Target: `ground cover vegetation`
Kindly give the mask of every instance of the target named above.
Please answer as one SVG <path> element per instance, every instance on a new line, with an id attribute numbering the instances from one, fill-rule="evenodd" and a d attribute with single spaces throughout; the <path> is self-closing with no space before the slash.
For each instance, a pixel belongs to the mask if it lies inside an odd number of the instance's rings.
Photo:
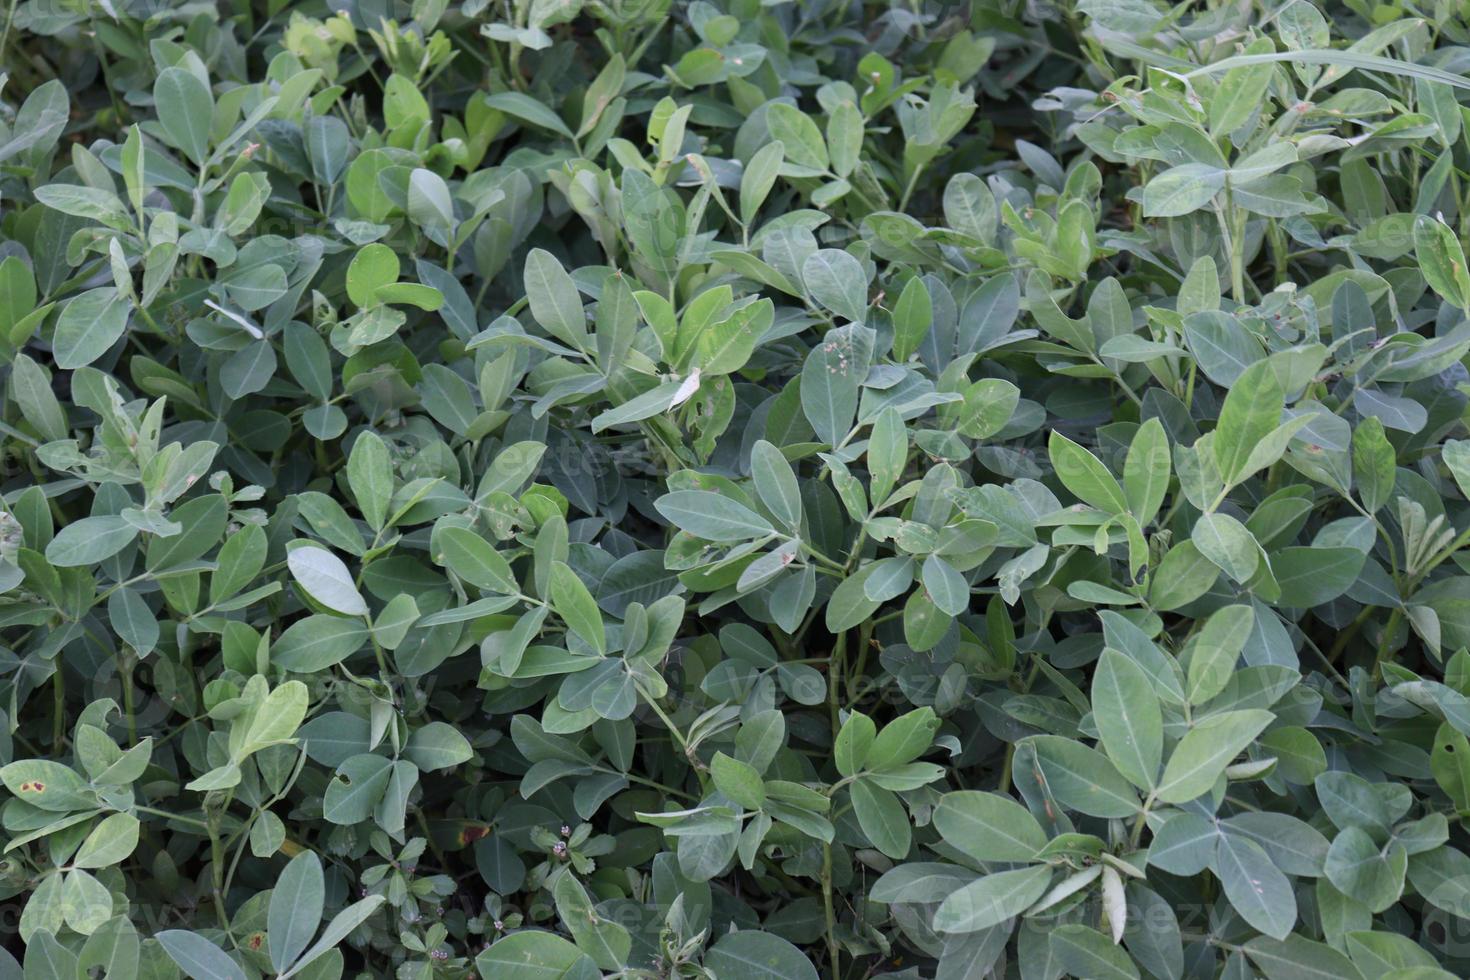
<path id="1" fill-rule="evenodd" d="M 1462 2 L 1087 0 L 466 0 L 8 0 L 0 33 L 0 814 L 1 978 L 715 978 L 1430 980 L 1470 975 L 1470 373 L 1470 280 L 1461 239 L 1470 217 L 1470 12 Z"/>

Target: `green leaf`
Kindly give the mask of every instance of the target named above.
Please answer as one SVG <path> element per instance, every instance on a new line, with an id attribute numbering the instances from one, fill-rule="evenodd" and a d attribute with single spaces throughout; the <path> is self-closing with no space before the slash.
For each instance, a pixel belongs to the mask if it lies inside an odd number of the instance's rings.
<path id="1" fill-rule="evenodd" d="M 1171 754 L 1155 795 L 1164 802 L 1181 803 L 1192 800 L 1211 790 L 1227 766 L 1275 717 L 1271 712 L 1258 709 L 1242 709 L 1208 716 L 1195 723 L 1180 741 Z"/>
<path id="2" fill-rule="evenodd" d="M 847 777 L 852 777 L 862 770 L 876 739 L 877 730 L 873 721 L 861 712 L 853 711 L 843 723 L 837 734 L 834 746 L 834 761 L 839 773 Z"/>
<path id="3" fill-rule="evenodd" d="M 1421 272 L 1432 289 L 1444 300 L 1460 310 L 1470 310 L 1470 274 L 1460 242 L 1452 230 L 1441 220 L 1420 216 L 1414 225 L 1413 234 L 1415 255 Z"/>
<path id="4" fill-rule="evenodd" d="M 169 141 L 197 165 L 202 165 L 208 155 L 214 108 L 214 99 L 208 85 L 192 72 L 183 68 L 173 67 L 161 71 L 153 87 L 153 94 L 158 116 L 158 121 Z"/>
<path id="5" fill-rule="evenodd" d="M 572 132 L 562 119 L 545 104 L 523 93 L 517 92 L 501 92 L 485 97 L 485 104 L 490 107 L 531 125 L 551 131 L 568 139 L 574 138 Z"/>
<path id="6" fill-rule="evenodd" d="M 291 969 L 281 975 L 281 979 L 298 974 L 311 964 L 326 954 L 371 916 L 385 901 L 384 896 L 374 895 L 363 899 L 348 906 L 334 916 L 313 946 L 305 952 Z"/>
<path id="7" fill-rule="evenodd" d="M 1104 755 L 1078 742 L 1058 736 L 1043 735 L 1030 737 L 1023 743 L 1033 748 L 1046 785 L 1056 800 L 1064 807 L 1097 817 L 1128 817 L 1138 812 L 1139 804 L 1136 793 L 1130 784 Z"/>
<path id="8" fill-rule="evenodd" d="M 1146 790 L 1153 788 L 1157 781 L 1163 753 L 1163 721 L 1159 703 L 1147 674 L 1135 661 L 1117 650 L 1105 648 L 1099 660 L 1092 686 L 1093 717 L 1106 753 L 1122 774 L 1136 786 Z"/>
<path id="9" fill-rule="evenodd" d="M 1177 544 L 1166 553 L 1150 576 L 1150 604 L 1158 611 L 1174 610 L 1197 599 L 1213 586 L 1219 575 L 1219 567 L 1207 559 L 1190 540 Z"/>
<path id="10" fill-rule="evenodd" d="M 1270 557 L 1271 567 L 1281 590 L 1278 602 L 1280 606 L 1302 608 L 1320 605 L 1336 598 L 1348 590 L 1356 581 L 1367 559 L 1360 549 L 1349 547 L 1292 547 L 1273 553 Z"/>
<path id="11" fill-rule="evenodd" d="M 15 798 L 33 807 L 50 812 L 66 812 L 87 807 L 86 784 L 76 772 L 67 766 L 49 760 L 31 759 L 9 763 L 0 769 L 0 780 Z"/>
<path id="12" fill-rule="evenodd" d="M 907 461 L 908 449 L 908 436 L 901 416 L 896 409 L 890 407 L 881 412 L 874 423 L 868 445 L 867 456 L 868 468 L 871 479 L 870 497 L 875 504 L 881 504 L 889 497 L 903 473 Z"/>
<path id="13" fill-rule="evenodd" d="M 756 769 L 721 752 L 717 752 L 711 760 L 710 769 L 716 789 L 738 805 L 748 810 L 758 810 L 763 806 L 766 798 L 765 789 L 760 774 Z"/>
<path id="14" fill-rule="evenodd" d="M 368 615 L 369 610 L 366 602 L 356 588 L 351 574 L 344 563 L 329 551 L 314 544 L 290 549 L 287 559 L 291 573 L 297 584 L 309 596 L 333 611 L 352 616 Z"/>
<path id="15" fill-rule="evenodd" d="M 775 139 L 752 154 L 742 173 L 739 191 L 739 209 L 742 222 L 750 224 L 775 185 L 784 157 L 784 143 Z"/>
<path id="16" fill-rule="evenodd" d="M 704 958 L 704 967 L 722 980 L 817 980 L 819 975 L 816 968 L 805 955 L 787 940 L 768 932 L 746 929 L 726 934 L 712 944 Z"/>
<path id="17" fill-rule="evenodd" d="M 658 512 L 676 527 L 706 540 L 717 542 L 737 542 L 772 534 L 775 530 L 765 519 L 739 502 L 709 491 L 681 490 L 666 494 L 655 501 L 654 505 Z"/>
<path id="18" fill-rule="evenodd" d="M 399 259 L 392 249 L 380 243 L 372 243 L 359 250 L 349 265 L 346 276 L 346 285 L 349 298 L 358 308 L 366 308 L 374 304 L 377 294 L 380 289 L 397 281 L 400 271 Z"/>
<path id="19" fill-rule="evenodd" d="M 1008 797 L 993 793 L 973 791 L 961 791 L 944 794 L 933 813 L 934 825 L 946 841 L 978 861 L 1029 861 L 1047 844 L 1047 836 L 1034 816 L 1024 807 Z"/>
<path id="20" fill-rule="evenodd" d="M 1364 930 L 1347 933 L 1345 946 L 1354 964 L 1361 963 L 1366 968 L 1387 974 L 1394 969 L 1414 967 L 1434 968 L 1438 964 L 1430 952 L 1408 937 L 1397 933 Z M 1334 976 L 1346 976 L 1350 974 L 1342 973 Z"/>
<path id="21" fill-rule="evenodd" d="M 325 884 L 321 862 L 315 853 L 308 850 L 296 855 L 285 867 L 273 887 L 267 912 L 267 935 L 272 965 L 278 973 L 285 971 L 300 957 L 316 934 L 325 906 Z"/>
<path id="22" fill-rule="evenodd" d="M 192 980 L 246 980 L 246 973 L 222 949 L 196 933 L 178 929 L 159 932 L 154 937 L 174 963 Z"/>
<path id="23" fill-rule="evenodd" d="M 955 568 L 938 555 L 930 555 L 923 563 L 921 574 L 924 587 L 935 606 L 947 616 L 957 616 L 967 611 L 970 603 L 970 585 Z"/>
<path id="24" fill-rule="evenodd" d="M 1191 540 L 1204 556 L 1237 583 L 1246 584 L 1255 574 L 1261 559 L 1261 548 L 1245 525 L 1230 515 L 1216 512 L 1203 515 L 1195 524 L 1191 533 Z"/>
<path id="25" fill-rule="evenodd" d="M 1246 368 L 1230 389 L 1222 406 L 1213 441 L 1214 456 L 1221 476 L 1228 487 L 1238 484 L 1253 473 L 1252 453 L 1279 424 L 1284 403 L 1282 387 L 1270 362 L 1260 360 Z"/>
<path id="26" fill-rule="evenodd" d="M 373 529 L 382 530 L 394 488 L 392 466 L 386 445 L 374 431 L 364 431 L 355 441 L 348 459 L 348 480 L 360 511 Z"/>
<path id="27" fill-rule="evenodd" d="M 1053 470 L 1064 486 L 1085 503 L 1111 514 L 1123 514 L 1130 510 L 1122 488 L 1114 477 L 1091 452 L 1054 430 L 1049 437 L 1048 451 Z"/>
<path id="28" fill-rule="evenodd" d="M 1200 163 L 1186 163 L 1166 170 L 1153 177 L 1144 187 L 1143 196 L 1144 215 L 1151 217 L 1172 217 L 1185 215 L 1204 207 L 1224 188 L 1227 172 L 1211 165 Z"/>
<path id="29" fill-rule="evenodd" d="M 896 794 L 861 778 L 850 785 L 849 790 L 854 811 L 863 832 L 880 852 L 895 860 L 901 860 L 907 855 L 912 845 L 912 829 L 908 815 Z"/>
<path id="30" fill-rule="evenodd" d="M 367 821 L 387 787 L 393 770 L 392 760 L 376 755 L 363 754 L 352 757 L 342 764 L 327 784 L 322 801 L 323 815 L 331 823 L 349 825 Z"/>
<path id="31" fill-rule="evenodd" d="M 426 311 L 435 311 L 440 309 L 444 302 L 444 296 L 439 290 L 420 283 L 408 282 L 396 282 L 378 287 L 373 296 L 376 303 L 383 304 L 411 305 Z"/>
<path id="32" fill-rule="evenodd" d="M 1392 493 L 1396 476 L 1396 453 L 1387 438 L 1382 422 L 1378 418 L 1370 417 L 1362 420 L 1353 430 L 1352 445 L 1353 482 L 1364 505 L 1370 513 L 1375 512 L 1387 503 Z M 1446 453 L 1450 444 L 1446 443 Z"/>
<path id="33" fill-rule="evenodd" d="M 102 926 L 112 916 L 113 904 L 110 892 L 98 879 L 86 871 L 75 869 L 66 873 L 61 897 L 64 923 L 71 929 L 83 935 L 90 935 Z"/>
<path id="34" fill-rule="evenodd" d="M 894 332 L 894 357 L 905 362 L 918 348 L 931 328 L 933 313 L 932 302 L 927 289 L 920 278 L 914 277 L 908 280 L 899 296 L 893 312 Z"/>
<path id="35" fill-rule="evenodd" d="M 78 295 L 63 307 L 57 319 L 53 337 L 53 348 L 57 367 L 72 370 L 86 366 L 101 357 L 122 337 L 128 327 L 129 303 L 113 286 L 91 289 Z"/>
<path id="36" fill-rule="evenodd" d="M 45 552 L 47 560 L 58 567 L 76 567 L 92 565 L 118 553 L 135 539 L 139 530 L 123 518 L 115 516 L 99 516 L 80 519 L 65 526 L 47 546 Z"/>
<path id="37" fill-rule="evenodd" d="M 478 534 L 467 528 L 451 525 L 439 529 L 435 540 L 442 553 L 444 563 L 459 577 L 478 588 L 498 594 L 513 595 L 519 593 L 519 587 L 508 562 L 491 544 Z"/>
<path id="38" fill-rule="evenodd" d="M 1158 513 L 1168 489 L 1171 475 L 1171 456 L 1168 438 L 1160 420 L 1154 416 L 1140 426 L 1131 443 L 1125 460 L 1123 488 L 1129 511 L 1144 526 L 1150 524 Z"/>
<path id="39" fill-rule="evenodd" d="M 864 120 L 861 112 L 852 101 L 842 101 L 829 111 L 826 140 L 831 160 L 831 169 L 840 177 L 848 177 L 855 170 L 860 158 L 864 137 Z"/>
<path id="40" fill-rule="evenodd" d="M 404 755 L 420 769 L 427 771 L 453 768 L 471 759 L 474 753 L 470 743 L 460 731 L 447 723 L 435 721 L 414 730 L 410 735 L 404 747 Z"/>
<path id="41" fill-rule="evenodd" d="M 1285 61 L 1298 64 L 1327 65 L 1343 70 L 1359 69 L 1428 80 L 1460 88 L 1470 88 L 1470 84 L 1460 77 L 1436 68 L 1353 50 L 1305 50 L 1231 56 L 1185 73 L 1185 78 L 1214 74 L 1241 66 Z"/>
<path id="42" fill-rule="evenodd" d="M 692 363 L 703 376 L 711 378 L 736 372 L 745 367 L 751 358 L 759 341 L 766 335 L 774 319 L 774 304 L 767 298 L 754 303 L 748 304 L 733 312 L 730 316 L 711 325 L 700 334 L 695 344 L 695 355 Z"/>
<path id="43" fill-rule="evenodd" d="M 448 186 L 440 175 L 424 168 L 415 168 L 409 178 L 407 196 L 407 209 L 410 219 L 421 228 L 447 235 L 455 223 L 453 200 Z"/>
<path id="44" fill-rule="evenodd" d="M 1245 124 L 1260 106 L 1275 69 L 1271 63 L 1257 63 L 1229 69 L 1219 81 L 1209 104 L 1209 127 L 1211 135 L 1217 138 L 1231 134 Z M 1274 51 L 1274 46 L 1267 38 L 1247 48 L 1248 55 Z"/>
<path id="45" fill-rule="evenodd" d="M 814 300 L 834 313 L 850 321 L 861 322 L 866 318 L 867 298 L 867 277 L 860 262 L 850 254 L 839 249 L 823 249 L 808 257 L 802 267 L 802 279 Z"/>
<path id="46" fill-rule="evenodd" d="M 1127 953 L 1106 936 L 1096 930 L 1080 924 L 1061 925 L 1050 932 L 1048 943 L 1052 959 L 1060 969 L 1069 975 L 1097 980 L 1138 980 L 1140 975 L 1137 967 Z"/>
<path id="47" fill-rule="evenodd" d="M 786 160 L 808 170 L 823 171 L 827 169 L 829 162 L 825 141 L 816 123 L 807 115 L 792 105 L 782 102 L 772 102 L 767 110 L 767 123 L 772 137 L 783 144 Z"/>
<path id="48" fill-rule="evenodd" d="M 1186 689 L 1186 696 L 1192 705 L 1202 705 L 1224 690 L 1233 675 L 1241 653 L 1252 632 L 1255 622 L 1254 609 L 1247 605 L 1230 605 L 1222 608 L 1211 614 L 1194 638 L 1190 648 Z"/>
<path id="49" fill-rule="evenodd" d="M 52 389 L 52 378 L 47 370 L 23 353 L 18 353 L 12 363 L 10 391 L 26 420 L 48 441 L 65 439 L 69 435 L 67 415 Z M 15 257 L 11 256 L 0 264 L 0 270 Z"/>
<path id="50" fill-rule="evenodd" d="M 581 299 L 574 281 L 555 257 L 543 249 L 533 249 L 527 256 L 523 275 L 530 309 L 537 322 L 554 337 L 566 344 L 579 349 L 586 345 L 586 319 Z"/>
<path id="51" fill-rule="evenodd" d="M 480 976 L 502 978 L 506 980 L 566 980 L 581 963 L 592 966 L 591 959 L 570 942 L 552 933 L 535 930 L 526 930 L 499 939 L 475 958 L 475 966 Z"/>
<path id="52" fill-rule="evenodd" d="M 631 937 L 626 928 L 616 922 L 602 918 L 595 908 L 589 895 L 573 875 L 565 874 L 558 878 L 552 890 L 558 914 L 573 936 L 578 948 L 584 951 L 604 970 L 616 970 L 626 963 L 631 949 Z"/>
<path id="53" fill-rule="evenodd" d="M 859 399 L 859 386 L 866 376 L 871 349 L 871 339 L 865 327 L 850 325 L 829 332 L 807 355 L 801 374 L 800 395 L 803 412 L 820 440 L 834 447 L 844 440 L 852 426 Z"/>
<path id="54" fill-rule="evenodd" d="M 1344 894 L 1366 906 L 1373 914 L 1381 913 L 1395 904 L 1403 893 L 1409 855 L 1401 843 L 1393 841 L 1381 848 L 1366 831 L 1358 827 L 1348 827 L 1340 832 L 1333 841 L 1327 854 L 1324 867 L 1327 878 Z"/>
<path id="55" fill-rule="evenodd" d="M 1232 906 L 1251 927 L 1276 939 L 1285 939 L 1296 923 L 1297 905 L 1290 883 L 1262 848 L 1252 840 L 1226 833 L 1220 837 L 1215 867 L 1226 896 Z"/>
<path id="56" fill-rule="evenodd" d="M 338 664 L 363 646 L 370 632 L 366 624 L 358 620 L 320 614 L 306 617 L 290 626 L 271 647 L 270 655 L 272 663 L 287 670 L 311 674 Z"/>
<path id="57" fill-rule="evenodd" d="M 1363 974 L 1340 952 L 1323 943 L 1311 940 L 1299 934 L 1273 938 L 1258 937 L 1246 943 L 1244 949 L 1249 958 L 1269 980 L 1362 980 Z"/>
<path id="58" fill-rule="evenodd" d="M 412 595 L 401 593 L 392 598 L 384 607 L 373 622 L 372 629 L 373 638 L 378 644 L 387 649 L 397 649 L 406 637 L 409 630 L 420 618 L 418 606 Z"/>
<path id="59" fill-rule="evenodd" d="M 102 820 L 86 837 L 73 860 L 74 867 L 90 869 L 101 868 L 117 864 L 127 859 L 136 849 L 139 839 L 140 824 L 137 818 L 127 813 L 114 813 Z"/>
<path id="60" fill-rule="evenodd" d="M 1023 911 L 1043 895 L 1052 878 L 1052 869 L 1045 865 L 1031 867 L 987 875 L 951 893 L 939 906 L 934 915 L 932 928 L 941 933 L 961 934 L 976 932 L 999 924 Z"/>
<path id="61" fill-rule="evenodd" d="M 553 608 L 573 632 L 595 648 L 599 656 L 607 653 L 607 643 L 600 611 L 595 600 L 586 586 L 565 562 L 553 562 L 549 582 L 549 596 Z"/>
<path id="62" fill-rule="evenodd" d="M 868 770 L 881 771 L 912 762 L 928 751 L 940 726 L 940 720 L 931 707 L 921 707 L 908 712 L 889 722 L 877 734 L 862 763 Z"/>
<path id="63" fill-rule="evenodd" d="M 259 709 L 244 736 L 242 754 L 247 754 L 291 738 L 305 717 L 310 695 L 305 683 L 293 680 L 281 684 L 269 693 Z"/>
<path id="64" fill-rule="evenodd" d="M 173 508 L 169 515 L 171 520 L 181 526 L 181 532 L 167 537 L 155 536 L 148 542 L 144 563 L 150 571 L 156 573 L 179 568 L 199 558 L 220 541 L 226 527 L 228 517 L 226 500 L 219 493 L 195 497 Z M 163 499 L 170 499 L 182 492 L 209 468 L 215 447 L 211 444 L 204 444 L 204 452 L 193 457 L 183 454 L 178 457 L 181 465 L 171 469 L 165 476 L 164 487 L 155 495 Z"/>
<path id="65" fill-rule="evenodd" d="M 751 457 L 752 475 L 757 492 L 762 502 L 771 513 L 789 529 L 795 532 L 799 527 L 802 515 L 802 505 L 799 486 L 793 469 L 779 449 L 768 441 L 758 440 L 752 448 Z"/>

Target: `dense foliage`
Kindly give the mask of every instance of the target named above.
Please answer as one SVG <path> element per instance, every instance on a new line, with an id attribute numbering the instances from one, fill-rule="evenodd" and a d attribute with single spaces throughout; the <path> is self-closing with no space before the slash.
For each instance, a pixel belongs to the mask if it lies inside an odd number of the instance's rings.
<path id="1" fill-rule="evenodd" d="M 1460 235 L 1470 224 L 1470 14 L 1458 3 L 1092 0 L 693 0 L 9 1 L 0 42 L 0 358 L 4 509 L 0 511 L 0 896 L 7 903 L 0 978 L 603 978 L 1171 978 L 1421 980 L 1470 974 L 1470 373 L 1470 280 Z"/>

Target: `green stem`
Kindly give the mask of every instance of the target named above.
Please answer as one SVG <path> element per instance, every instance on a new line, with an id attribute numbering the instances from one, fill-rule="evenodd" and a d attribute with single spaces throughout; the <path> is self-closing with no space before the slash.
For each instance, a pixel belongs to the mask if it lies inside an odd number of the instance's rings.
<path id="1" fill-rule="evenodd" d="M 1375 679 L 1381 672 L 1381 664 L 1390 659 L 1392 653 L 1390 646 L 1392 639 L 1403 616 L 1402 607 L 1396 607 L 1392 611 L 1388 620 L 1384 627 L 1375 659 L 1374 672 Z"/>
<path id="2" fill-rule="evenodd" d="M 54 711 L 52 748 L 54 752 L 60 753 L 65 733 L 65 690 L 64 665 L 57 659 L 53 676 L 53 703 Z"/>
<path id="3" fill-rule="evenodd" d="M 224 861 L 224 847 L 215 821 L 211 820 L 209 831 L 211 846 L 212 898 L 221 929 L 230 934 L 229 918 L 225 908 L 223 891 L 225 870 Z"/>
<path id="4" fill-rule="evenodd" d="M 869 652 L 873 645 L 872 636 L 875 625 L 874 620 L 868 619 L 862 624 L 859 630 L 858 653 L 856 664 L 849 674 L 848 686 L 851 691 L 853 679 L 860 681 L 864 676 Z"/>
<path id="5" fill-rule="evenodd" d="M 1137 850 L 1140 844 L 1143 831 L 1146 826 L 1146 818 L 1154 800 L 1154 796 L 1151 792 L 1146 799 L 1141 810 L 1134 823 L 1130 836 L 1130 850 Z"/>
<path id="6" fill-rule="evenodd" d="M 829 957 L 830 977 L 839 977 L 839 961 L 840 951 L 836 936 L 836 919 L 833 892 L 832 857 L 832 845 L 824 842 L 823 849 L 823 861 L 821 875 L 821 885 L 823 895 L 826 943 Z"/>
<path id="7" fill-rule="evenodd" d="M 206 797 L 205 810 L 207 816 L 206 827 L 210 842 L 210 867 L 212 887 L 212 897 L 220 927 L 233 940 L 230 923 L 224 902 L 226 865 L 226 845 L 221 831 L 223 819 L 233 796 L 233 789 L 212 797 Z"/>
<path id="8" fill-rule="evenodd" d="M 119 667 L 121 678 L 123 699 L 129 738 L 129 747 L 137 745 L 137 729 L 133 685 L 133 680 L 136 657 L 132 650 L 128 649 L 123 653 Z"/>
<path id="9" fill-rule="evenodd" d="M 162 817 L 172 821 L 196 826 L 202 829 L 208 830 L 209 825 L 206 821 L 173 813 L 144 805 L 135 805 L 132 809 L 138 812 Z"/>
<path id="10" fill-rule="evenodd" d="M 840 717 L 842 676 L 846 653 L 846 630 L 838 633 L 830 660 L 828 673 L 829 691 L 828 698 L 831 730 L 834 740 L 841 726 Z"/>
<path id="11" fill-rule="evenodd" d="M 672 720 L 653 697 L 646 697 L 647 702 L 652 709 L 665 725 L 673 739 L 683 752 L 688 752 L 688 742 Z"/>
<path id="12" fill-rule="evenodd" d="M 897 210 L 903 212 L 907 210 L 907 206 L 911 196 L 916 187 L 917 182 L 924 169 L 923 165 L 919 165 L 915 169 L 906 186 L 901 197 Z"/>
<path id="13" fill-rule="evenodd" d="M 630 782 L 657 790 L 666 794 L 690 801 L 695 801 L 696 797 L 688 793 L 652 779 L 640 776 L 634 773 L 610 769 L 601 769 L 600 771 L 621 776 Z"/>
<path id="14" fill-rule="evenodd" d="M 1334 642 L 1326 654 L 1326 658 L 1329 663 L 1335 663 L 1352 638 L 1356 636 L 1361 626 L 1374 611 L 1374 607 L 1366 606 L 1348 626 L 1339 632 Z"/>
<path id="15" fill-rule="evenodd" d="M 9 0 L 6 6 L 6 15 L 3 27 L 0 31 L 0 57 L 3 57 L 8 47 L 11 30 L 15 12 L 18 5 L 18 0 Z"/>
<path id="16" fill-rule="evenodd" d="M 1225 203 L 1221 205 L 1217 204 L 1215 210 L 1222 237 L 1229 254 L 1231 271 L 1232 294 L 1237 303 L 1245 305 L 1245 294 L 1243 256 L 1243 244 L 1236 232 L 1238 222 L 1234 220 L 1235 210 L 1232 193 L 1227 183 L 1225 191 Z"/>

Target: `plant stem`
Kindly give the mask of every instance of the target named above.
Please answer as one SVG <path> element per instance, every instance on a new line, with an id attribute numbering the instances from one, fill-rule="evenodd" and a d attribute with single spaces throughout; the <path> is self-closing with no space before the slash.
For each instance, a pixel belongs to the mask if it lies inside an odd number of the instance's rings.
<path id="1" fill-rule="evenodd" d="M 906 211 L 908 203 L 912 194 L 916 187 L 917 182 L 924 169 L 923 165 L 918 165 L 910 178 L 901 197 L 898 209 L 900 211 Z"/>
<path id="2" fill-rule="evenodd" d="M 683 752 L 688 753 L 689 749 L 687 741 L 676 725 L 654 698 L 645 694 L 645 699 L 649 706 L 665 725 L 673 739 Z"/>
<path id="3" fill-rule="evenodd" d="M 1395 607 L 1391 612 L 1388 621 L 1384 625 L 1375 659 L 1374 669 L 1373 673 L 1375 678 L 1381 674 L 1381 664 L 1391 658 L 1390 644 L 1399 624 L 1403 617 L 1402 607 Z"/>
<path id="4" fill-rule="evenodd" d="M 835 978 L 839 976 L 839 964 L 840 950 L 836 936 L 836 919 L 833 892 L 832 859 L 832 847 L 830 843 L 823 843 L 823 860 L 821 880 L 824 907 L 826 943 L 829 957 L 830 976 Z"/>
<path id="5" fill-rule="evenodd" d="M 1330 663 L 1335 663 L 1352 638 L 1356 636 L 1361 626 L 1376 609 L 1371 606 L 1366 606 L 1347 627 L 1340 631 L 1331 647 L 1326 654 L 1326 660 Z"/>
<path id="6" fill-rule="evenodd" d="M 53 676 L 53 702 L 54 710 L 52 746 L 54 751 L 60 753 L 65 733 L 65 689 L 64 666 L 58 659 L 55 665 L 55 670 Z"/>
<path id="7" fill-rule="evenodd" d="M 159 816 L 177 822 L 193 825 L 207 830 L 209 825 L 206 821 L 173 813 L 144 805 L 136 805 L 132 808 L 138 812 Z"/>
<path id="8" fill-rule="evenodd" d="M 1135 850 L 1139 847 L 1143 831 L 1146 826 L 1146 818 L 1155 800 L 1155 795 L 1151 792 L 1144 801 L 1142 808 L 1134 823 L 1130 837 L 1130 849 Z"/>
<path id="9" fill-rule="evenodd" d="M 1217 204 L 1215 209 L 1222 238 L 1229 255 L 1233 298 L 1242 305 L 1246 302 L 1245 297 L 1243 254 L 1244 245 L 1238 233 L 1240 223 L 1235 218 L 1236 210 L 1233 203 L 1233 195 L 1227 183 L 1225 191 L 1225 203 L 1221 205 Z"/>
<path id="10" fill-rule="evenodd" d="M 223 893 L 224 877 L 225 872 L 223 846 L 217 827 L 211 823 L 210 830 L 211 852 L 212 898 L 221 929 L 229 933 L 229 918 L 225 908 Z"/>
<path id="11" fill-rule="evenodd" d="M 133 681 L 136 657 L 131 649 L 126 649 L 122 657 L 119 668 L 121 678 L 123 699 L 130 747 L 137 745 L 137 729 L 134 698 Z"/>
<path id="12" fill-rule="evenodd" d="M 996 791 L 1004 794 L 1009 792 L 1015 747 L 1014 743 L 1007 743 L 1001 772 Z"/>
<path id="13" fill-rule="evenodd" d="M 831 728 L 834 740 L 841 726 L 840 717 L 840 691 L 846 652 L 846 631 L 842 631 L 837 636 L 830 661 L 828 673 L 829 693 L 828 697 Z"/>

